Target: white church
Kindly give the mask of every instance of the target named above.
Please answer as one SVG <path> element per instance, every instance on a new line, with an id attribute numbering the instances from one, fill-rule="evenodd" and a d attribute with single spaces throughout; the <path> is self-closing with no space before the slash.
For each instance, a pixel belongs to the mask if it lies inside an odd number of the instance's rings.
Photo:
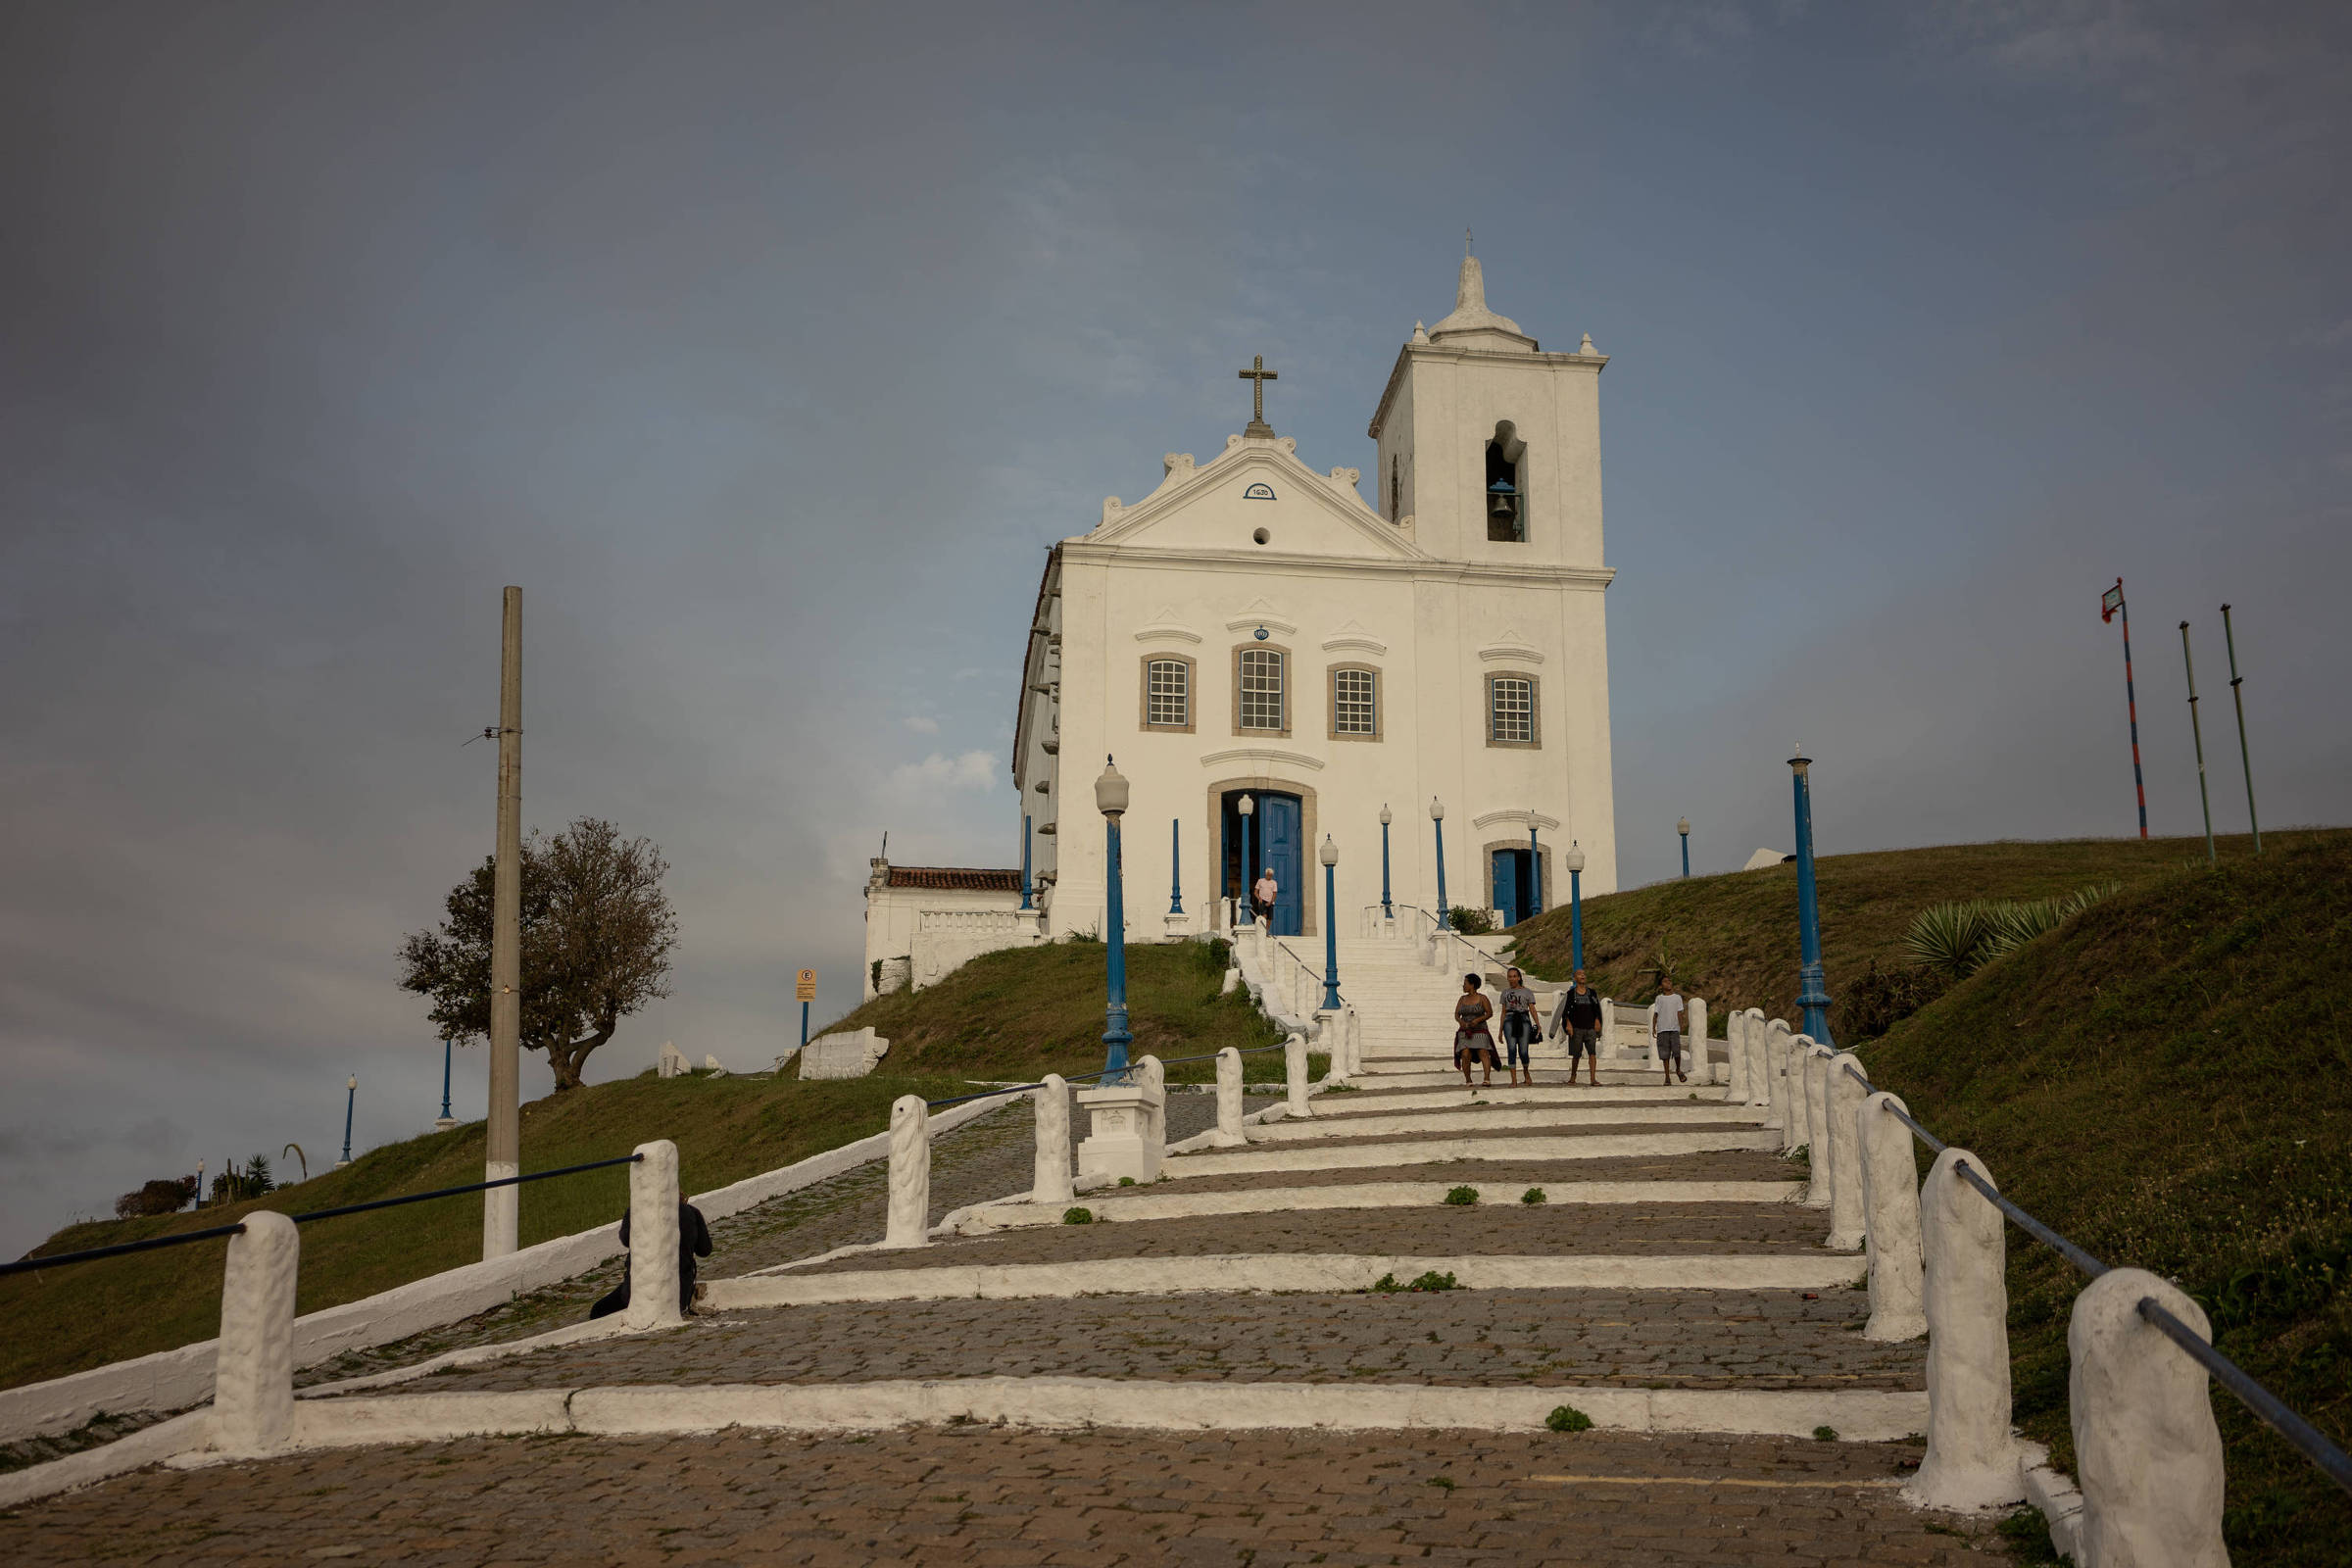
<path id="1" fill-rule="evenodd" d="M 1132 789 L 1121 831 L 1128 940 L 1179 939 L 1228 928 L 1254 873 L 1270 867 L 1278 887 L 1273 933 L 1355 935 L 1383 901 L 1383 811 L 1392 903 L 1433 912 L 1439 906 L 1441 831 L 1446 903 L 1490 910 L 1504 925 L 1567 898 L 1560 858 L 1577 846 L 1587 894 L 1615 889 L 1600 461 L 1597 381 L 1607 362 L 1587 336 L 1573 352 L 1551 352 L 1487 305 L 1480 261 L 1464 259 L 1453 313 L 1405 341 L 1370 415 L 1375 505 L 1367 505 L 1356 466 L 1315 471 L 1265 419 L 1263 364 L 1249 368 L 1258 413 L 1208 462 L 1169 453 L 1158 487 L 1132 505 L 1110 497 L 1092 530 L 1061 540 L 1049 555 L 1027 633 L 1011 767 L 1016 868 L 899 867 L 877 858 L 867 888 L 866 993 L 929 984 L 979 952 L 1103 931 L 1107 848 L 1093 786 L 1110 757 Z M 1318 853 L 1327 838 L 1337 854 L 1336 892 L 1327 908 Z"/>

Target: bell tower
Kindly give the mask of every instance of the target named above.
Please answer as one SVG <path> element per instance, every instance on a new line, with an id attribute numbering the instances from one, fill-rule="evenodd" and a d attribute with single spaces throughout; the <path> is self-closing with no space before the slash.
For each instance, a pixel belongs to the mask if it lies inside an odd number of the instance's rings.
<path id="1" fill-rule="evenodd" d="M 1597 383 L 1608 357 L 1595 353 L 1588 334 L 1575 352 L 1546 352 L 1514 321 L 1489 309 L 1480 259 L 1464 255 L 1453 312 L 1426 331 L 1419 323 L 1400 352 L 1369 427 L 1382 482 L 1382 514 L 1397 525 L 1411 518 L 1415 543 L 1440 559 L 1483 563 L 1603 567 Z"/>

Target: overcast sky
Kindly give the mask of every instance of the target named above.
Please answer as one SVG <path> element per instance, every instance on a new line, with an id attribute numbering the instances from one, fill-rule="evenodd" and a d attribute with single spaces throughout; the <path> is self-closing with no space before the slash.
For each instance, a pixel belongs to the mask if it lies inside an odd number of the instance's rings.
<path id="1" fill-rule="evenodd" d="M 798 1035 L 790 971 L 820 968 L 819 1021 L 855 1003 L 865 858 L 1010 864 L 1004 762 L 1023 633 L 1046 545 L 1154 487 L 1163 451 L 1214 454 L 1247 417 L 1250 355 L 1280 369 L 1267 412 L 1312 466 L 1372 466 L 1364 426 L 1402 338 L 1449 310 L 1464 226 L 1474 225 L 1494 306 L 1553 348 L 1589 333 L 1613 360 L 1601 383 L 1619 847 L 1629 883 L 1669 874 L 1684 812 L 1700 871 L 1788 844 L 1786 756 L 1810 748 L 1823 851 L 2132 830 L 2119 640 L 2095 607 L 2117 573 L 2131 588 L 2152 826 L 2198 825 L 2177 621 L 2194 622 L 2218 826 L 2244 823 L 2217 606 L 2233 602 L 2266 820 L 2345 820 L 2352 209 L 2344 190 L 2352 36 L 2342 5 L 894 6 L 18 2 L 0 10 L 0 1252 L 150 1178 L 299 1141 L 317 1168 L 338 1152 L 345 1074 L 359 1074 L 358 1148 L 421 1130 L 438 1108 L 439 1052 L 393 956 L 492 839 L 494 755 L 460 743 L 494 717 L 500 586 L 526 588 L 525 822 L 551 829 L 592 812 L 662 846 L 682 927 L 676 992 L 593 1059 L 592 1080 L 638 1071 L 663 1041 L 756 1066 Z M 457 1111 L 481 1114 L 480 1053 L 460 1055 Z"/>

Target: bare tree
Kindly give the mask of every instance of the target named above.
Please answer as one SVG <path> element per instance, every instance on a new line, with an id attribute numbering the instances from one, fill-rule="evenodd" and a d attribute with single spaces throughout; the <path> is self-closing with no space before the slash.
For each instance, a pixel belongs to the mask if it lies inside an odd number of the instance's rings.
<path id="1" fill-rule="evenodd" d="M 559 1091 L 579 1086 L 586 1057 L 612 1038 L 622 1017 L 668 994 L 669 958 L 676 944 L 676 919 L 661 882 L 668 867 L 649 839 L 623 840 L 611 822 L 583 816 L 552 839 L 534 831 L 521 847 L 521 1045 L 547 1056 Z M 486 1038 L 489 1025 L 494 863 L 489 858 L 450 893 L 440 929 L 412 933 L 402 945 L 403 988 L 430 998 L 429 1017 L 439 1030 L 464 1044 Z"/>

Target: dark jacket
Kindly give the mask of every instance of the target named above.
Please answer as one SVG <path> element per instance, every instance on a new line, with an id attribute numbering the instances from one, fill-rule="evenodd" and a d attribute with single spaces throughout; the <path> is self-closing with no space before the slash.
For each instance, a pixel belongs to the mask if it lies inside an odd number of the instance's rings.
<path id="1" fill-rule="evenodd" d="M 712 1244 L 707 1223 L 700 1210 L 681 1199 L 679 1205 L 679 1275 L 682 1311 L 690 1311 L 698 1269 L 696 1257 L 712 1255 Z M 630 1281 L 625 1275 L 621 1283 L 592 1307 L 590 1318 L 599 1318 L 625 1308 L 630 1300 Z M 630 1214 L 624 1212 L 619 1231 L 619 1241 L 626 1248 L 630 1240 Z"/>
<path id="2" fill-rule="evenodd" d="M 1600 1027 L 1601 1015 L 1598 995 L 1588 989 L 1581 994 L 1571 987 L 1563 996 L 1554 1020 L 1554 1034 L 1566 1030 L 1596 1030 Z"/>

